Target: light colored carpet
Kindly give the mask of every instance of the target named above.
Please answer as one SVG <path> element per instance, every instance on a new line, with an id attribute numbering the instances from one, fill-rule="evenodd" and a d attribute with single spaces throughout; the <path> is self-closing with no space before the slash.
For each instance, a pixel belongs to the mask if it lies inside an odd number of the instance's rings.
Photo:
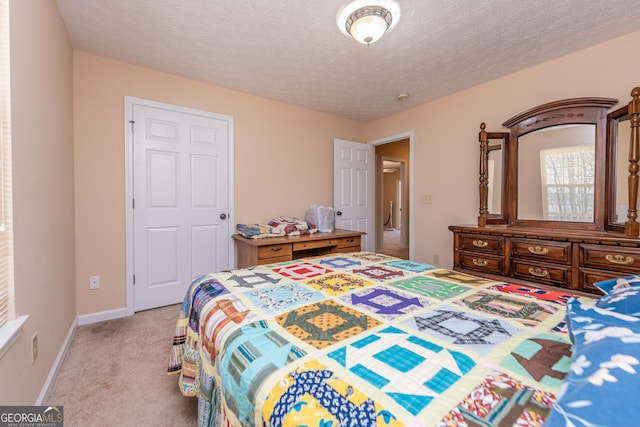
<path id="1" fill-rule="evenodd" d="M 175 325 L 179 312 L 179 304 L 137 313 L 129 317 L 82 326 L 77 328 L 58 374 L 50 389 L 44 405 L 60 405 L 64 407 L 64 423 L 66 427 L 82 426 L 197 426 L 197 399 L 183 397 L 178 387 L 178 375 L 166 373 Z"/>
<path id="2" fill-rule="evenodd" d="M 409 259 L 409 248 L 400 248 L 400 230 L 398 229 L 396 230 L 384 230 L 383 235 L 383 253 L 388 255 L 393 256 L 404 259 Z"/>

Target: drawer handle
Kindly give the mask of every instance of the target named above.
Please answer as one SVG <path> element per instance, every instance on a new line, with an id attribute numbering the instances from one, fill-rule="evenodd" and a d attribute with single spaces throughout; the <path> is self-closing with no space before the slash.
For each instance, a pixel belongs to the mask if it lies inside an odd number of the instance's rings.
<path id="1" fill-rule="evenodd" d="M 541 277 L 545 277 L 549 276 L 549 272 L 550 271 L 539 268 L 529 268 L 529 273 L 534 276 Z"/>
<path id="2" fill-rule="evenodd" d="M 628 265 L 633 263 L 634 262 L 634 258 L 630 256 L 616 255 L 607 254 L 605 257 L 606 260 L 614 264 L 623 265 Z"/>
<path id="3" fill-rule="evenodd" d="M 276 252 L 282 250 L 282 247 L 277 247 L 279 248 L 270 248 L 270 250 Z"/>
<path id="4" fill-rule="evenodd" d="M 346 241 L 350 243 L 354 241 L 354 239 L 346 239 Z"/>
<path id="5" fill-rule="evenodd" d="M 530 246 L 529 248 L 528 246 L 528 251 L 533 254 L 538 255 L 544 255 L 548 254 L 549 251 L 548 248 L 539 246 Z"/>
<path id="6" fill-rule="evenodd" d="M 473 245 L 480 248 L 483 248 L 488 246 L 488 242 L 487 241 L 479 240 L 473 240 Z"/>
<path id="7" fill-rule="evenodd" d="M 483 259 L 473 259 L 473 261 L 472 261 L 474 265 L 482 267 L 486 267 L 488 265 L 488 261 Z"/>

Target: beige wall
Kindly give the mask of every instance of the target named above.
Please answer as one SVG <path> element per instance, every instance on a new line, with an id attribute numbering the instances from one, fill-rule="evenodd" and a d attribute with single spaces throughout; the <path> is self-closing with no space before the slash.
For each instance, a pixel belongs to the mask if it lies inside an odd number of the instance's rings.
<path id="1" fill-rule="evenodd" d="M 0 403 L 4 405 L 16 404 L 27 405 L 35 403 L 76 315 L 75 286 L 72 103 L 72 52 L 62 20 L 54 1 L 34 1 L 12 0 L 10 4 L 11 49 L 14 212 L 15 257 L 15 292 L 17 313 L 30 315 L 20 337 L 0 361 Z M 38 333 L 39 355 L 35 365 L 31 364 L 31 336 Z"/>
<path id="2" fill-rule="evenodd" d="M 414 131 L 414 179 L 413 198 L 415 202 L 413 231 L 414 257 L 415 261 L 432 262 L 434 254 L 439 254 L 442 266 L 452 266 L 452 234 L 446 227 L 451 224 L 476 223 L 478 212 L 478 146 L 477 137 L 480 123 L 486 121 L 488 131 L 503 131 L 501 123 L 518 113 L 546 102 L 567 98 L 589 96 L 621 99 L 620 105 L 629 102 L 631 89 L 640 84 L 640 55 L 633 55 L 634 46 L 640 45 L 640 31 L 629 35 L 595 46 L 457 93 L 417 107 L 409 111 L 367 124 L 365 140 L 373 140 L 409 131 Z M 433 194 L 433 204 L 428 205 L 420 203 L 424 194 Z"/>
<path id="3" fill-rule="evenodd" d="M 125 291 L 125 184 L 124 96 L 128 96 L 204 110 L 234 117 L 235 129 L 234 153 L 235 213 L 234 224 L 241 222 L 264 222 L 275 216 L 285 215 L 303 218 L 308 207 L 313 204 L 333 205 L 333 138 L 362 141 L 364 127 L 361 123 L 213 86 L 82 52 L 75 51 L 74 56 L 74 118 L 76 193 L 77 302 L 79 315 L 124 308 L 126 304 Z M 89 275 L 101 275 L 101 286 L 99 290 L 88 291 Z"/>

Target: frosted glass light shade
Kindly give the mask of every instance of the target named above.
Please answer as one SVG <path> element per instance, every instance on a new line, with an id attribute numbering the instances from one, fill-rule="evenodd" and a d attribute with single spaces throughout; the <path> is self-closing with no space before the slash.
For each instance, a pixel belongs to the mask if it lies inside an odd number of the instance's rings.
<path id="1" fill-rule="evenodd" d="M 345 23 L 345 27 L 348 33 L 358 42 L 364 44 L 369 44 L 373 43 L 381 38 L 390 26 L 392 22 L 392 17 L 390 12 L 385 8 L 378 6 L 366 6 L 355 11 L 348 17 Z"/>

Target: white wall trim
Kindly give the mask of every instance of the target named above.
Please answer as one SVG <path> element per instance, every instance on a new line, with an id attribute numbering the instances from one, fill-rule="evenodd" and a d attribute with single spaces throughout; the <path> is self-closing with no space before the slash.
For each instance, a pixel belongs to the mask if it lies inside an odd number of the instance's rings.
<path id="1" fill-rule="evenodd" d="M 121 309 L 116 309 L 83 315 L 79 315 L 77 318 L 77 322 L 78 326 L 86 325 L 95 323 L 103 321 L 112 320 L 128 316 L 128 312 L 127 308 L 119 308 Z"/>
<path id="2" fill-rule="evenodd" d="M 65 339 L 50 370 L 49 374 L 34 405 L 40 406 L 46 401 L 49 390 L 52 384 L 56 378 L 59 370 L 65 357 L 78 324 L 78 317 L 72 322 Z"/>
<path id="3" fill-rule="evenodd" d="M 409 154 L 409 166 L 410 170 L 409 181 L 409 226 L 410 230 L 409 241 L 409 259 L 413 259 L 414 251 L 414 238 L 415 234 L 414 217 L 415 196 L 414 175 L 415 168 L 414 165 L 414 130 L 405 132 L 385 137 L 370 141 L 367 143 L 376 146 L 409 138 L 410 153 Z"/>
<path id="4" fill-rule="evenodd" d="M 133 315 L 135 310 L 133 276 L 135 271 L 134 260 L 134 227 L 132 202 L 134 193 L 133 172 L 133 139 L 129 121 L 132 120 L 134 104 L 158 108 L 162 108 L 189 114 L 198 115 L 228 121 L 228 155 L 229 191 L 229 202 L 228 221 L 234 221 L 234 137 L 234 118 L 230 116 L 186 107 L 127 96 L 125 96 L 124 121 L 125 161 L 125 253 L 126 315 Z M 231 237 L 235 230 L 230 226 L 228 244 L 230 268 L 234 268 L 236 264 L 234 241 Z"/>

